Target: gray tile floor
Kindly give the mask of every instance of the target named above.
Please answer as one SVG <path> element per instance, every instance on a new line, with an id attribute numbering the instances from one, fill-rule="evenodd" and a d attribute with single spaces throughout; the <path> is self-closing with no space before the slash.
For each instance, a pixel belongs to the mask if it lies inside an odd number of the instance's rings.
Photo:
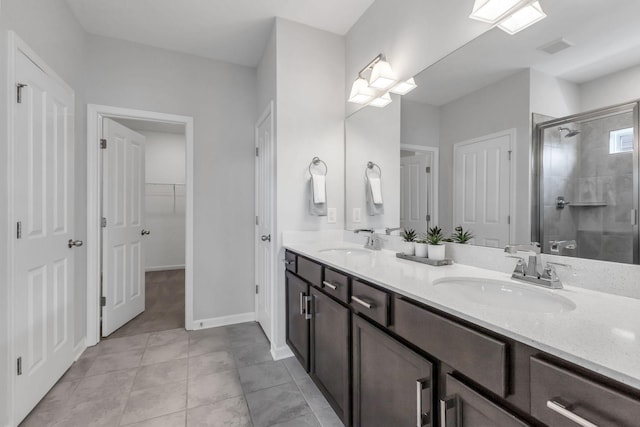
<path id="1" fill-rule="evenodd" d="M 145 311 L 110 335 L 107 339 L 117 338 L 151 332 L 155 332 L 178 328 L 184 328 L 185 310 L 185 269 L 152 272 L 146 272 L 145 277 Z"/>
<path id="2" fill-rule="evenodd" d="M 340 421 L 296 359 L 292 358 L 281 361 L 273 361 L 270 355 L 268 342 L 259 326 L 253 322 L 243 324 L 197 331 L 177 329 L 104 340 L 96 346 L 88 348 L 20 426 L 50 426 L 65 427 L 114 426 L 162 427 L 185 426 L 244 426 L 267 427 L 342 426 Z"/>

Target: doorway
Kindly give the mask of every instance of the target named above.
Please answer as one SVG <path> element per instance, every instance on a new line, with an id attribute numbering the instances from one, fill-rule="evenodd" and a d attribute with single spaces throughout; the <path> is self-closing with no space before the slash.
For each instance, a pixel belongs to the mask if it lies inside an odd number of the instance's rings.
<path id="1" fill-rule="evenodd" d="M 401 144 L 400 163 L 400 226 L 404 230 L 413 229 L 421 233 L 426 231 L 434 224 L 438 224 L 438 171 L 439 148 L 435 147 Z"/>
<path id="2" fill-rule="evenodd" d="M 192 330 L 193 243 L 193 120 L 189 117 L 95 105 L 88 105 L 88 242 L 87 335 L 87 345 L 96 345 L 102 335 L 116 337 L 181 327 Z"/>

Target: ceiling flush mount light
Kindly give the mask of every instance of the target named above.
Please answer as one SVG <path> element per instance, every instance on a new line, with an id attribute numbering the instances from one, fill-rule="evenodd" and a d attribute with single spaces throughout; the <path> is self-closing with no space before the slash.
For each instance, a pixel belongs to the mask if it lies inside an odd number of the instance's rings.
<path id="1" fill-rule="evenodd" d="M 400 95 L 404 95 L 408 93 L 417 87 L 417 86 L 413 77 L 405 81 L 397 83 L 397 84 L 390 89 L 390 92 Z"/>
<path id="2" fill-rule="evenodd" d="M 368 105 L 380 108 L 384 107 L 390 103 L 392 102 L 391 95 L 387 92 L 381 96 L 376 98 L 371 101 Z"/>
<path id="3" fill-rule="evenodd" d="M 405 81 L 398 81 L 389 63 L 386 59 L 383 54 L 379 54 L 362 69 L 358 72 L 358 77 L 354 82 L 352 86 L 348 101 L 354 103 L 379 107 L 383 107 L 392 102 L 389 92 L 400 95 L 404 95 L 417 87 L 413 77 Z"/>
<path id="4" fill-rule="evenodd" d="M 538 0 L 525 6 L 503 20 L 498 25 L 499 28 L 511 35 L 515 34 L 523 30 L 545 18 L 547 16 L 543 11 Z"/>
<path id="5" fill-rule="evenodd" d="M 523 0 L 475 0 L 474 6 L 470 18 L 484 22 L 494 24 L 506 16 L 512 11 L 523 4 Z"/>
<path id="6" fill-rule="evenodd" d="M 469 18 L 492 24 L 496 24 L 501 29 L 511 35 L 523 30 L 528 27 L 545 18 L 547 16 L 543 11 L 539 1 L 535 0 L 475 0 L 474 7 Z"/>

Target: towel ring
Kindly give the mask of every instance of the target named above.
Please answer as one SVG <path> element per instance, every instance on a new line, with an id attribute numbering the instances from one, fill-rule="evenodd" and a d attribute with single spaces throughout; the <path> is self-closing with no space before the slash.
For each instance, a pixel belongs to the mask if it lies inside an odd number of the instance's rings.
<path id="1" fill-rule="evenodd" d="M 368 180 L 369 178 L 369 171 L 371 171 L 375 168 L 374 167 L 378 169 L 378 177 L 379 175 L 380 179 L 382 174 L 380 166 L 370 161 L 369 161 L 365 170 L 365 176 Z"/>
<path id="2" fill-rule="evenodd" d="M 310 174 L 312 174 L 311 170 L 312 166 L 317 166 L 320 164 L 324 165 L 324 170 L 325 168 L 324 175 L 325 176 L 326 176 L 328 172 L 328 168 L 327 164 L 318 157 L 314 157 L 309 165 L 308 169 Z"/>

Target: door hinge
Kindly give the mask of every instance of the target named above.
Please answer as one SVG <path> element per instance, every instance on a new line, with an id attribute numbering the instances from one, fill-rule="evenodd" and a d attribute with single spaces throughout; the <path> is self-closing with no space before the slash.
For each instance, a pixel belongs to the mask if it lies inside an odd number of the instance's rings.
<path id="1" fill-rule="evenodd" d="M 426 221 L 429 222 L 431 221 L 431 216 L 432 215 L 428 214 L 426 216 Z"/>
<path id="2" fill-rule="evenodd" d="M 258 226 L 259 224 L 259 217 L 257 216 L 255 216 L 255 225 Z"/>
<path id="3" fill-rule="evenodd" d="M 18 357 L 17 360 L 17 374 L 18 376 L 22 375 L 22 357 Z"/>
<path id="4" fill-rule="evenodd" d="M 22 237 L 22 222 L 20 221 L 17 222 L 16 235 L 17 239 L 21 239 Z"/>
<path id="5" fill-rule="evenodd" d="M 107 147 L 107 140 L 105 139 L 100 139 L 100 148 L 102 149 L 106 149 Z"/>
<path id="6" fill-rule="evenodd" d="M 101 296 L 100 301 L 100 305 L 101 307 L 105 307 L 106 305 L 106 298 L 105 296 Z"/>
<path id="7" fill-rule="evenodd" d="M 507 218 L 507 222 L 510 226 L 511 222 L 511 217 L 509 214 Z"/>
<path id="8" fill-rule="evenodd" d="M 508 150 L 508 160 L 511 160 L 512 158 L 512 150 Z"/>
<path id="9" fill-rule="evenodd" d="M 258 157 L 259 157 L 259 147 L 256 147 L 255 150 L 255 156 Z"/>
<path id="10" fill-rule="evenodd" d="M 426 169 L 426 173 L 428 174 L 431 173 L 431 167 L 428 166 L 424 169 Z"/>
<path id="11" fill-rule="evenodd" d="M 104 217 L 102 217 L 101 220 L 101 227 L 103 228 L 107 227 L 107 219 Z"/>
<path id="12" fill-rule="evenodd" d="M 29 85 L 25 84 L 17 83 L 19 84 L 16 84 L 17 89 L 17 93 L 16 98 L 17 103 L 22 103 L 22 89 L 27 86 Z"/>
<path id="13" fill-rule="evenodd" d="M 259 292 L 259 288 L 257 284 L 256 283 L 255 289 L 255 293 L 258 294 Z"/>

